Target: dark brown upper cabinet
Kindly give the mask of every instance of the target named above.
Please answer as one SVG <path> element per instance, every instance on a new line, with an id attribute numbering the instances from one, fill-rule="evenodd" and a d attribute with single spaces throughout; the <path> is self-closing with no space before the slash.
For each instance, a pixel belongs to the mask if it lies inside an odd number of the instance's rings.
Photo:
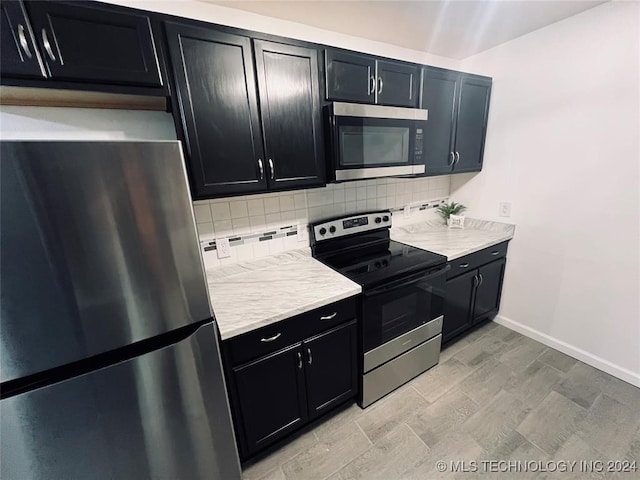
<path id="1" fill-rule="evenodd" d="M 482 167 L 491 88 L 492 82 L 490 78 L 431 67 L 425 67 L 421 107 L 428 110 L 429 114 L 425 136 L 425 147 L 426 175 L 436 175 L 480 171 Z"/>
<path id="2" fill-rule="evenodd" d="M 420 71 L 418 66 L 406 63 L 381 60 L 366 55 L 327 49 L 325 53 L 326 71 L 326 100 L 410 107 L 417 107 L 419 94 L 419 85 Z"/>
<path id="3" fill-rule="evenodd" d="M 325 50 L 326 72 L 326 100 L 355 102 L 362 103 L 375 103 L 376 79 L 375 74 L 376 60 L 367 56 L 331 50 Z"/>
<path id="4" fill-rule="evenodd" d="M 178 99 L 180 116 L 174 115 L 176 121 L 183 130 L 193 198 L 209 198 L 219 195 L 228 195 L 263 190 L 267 187 L 267 163 L 264 157 L 253 66 L 250 38 L 219 32 L 215 30 L 171 23 L 166 23 L 166 32 Z"/>
<path id="5" fill-rule="evenodd" d="M 154 87 L 163 86 L 149 16 L 144 14 L 97 4 L 93 6 L 44 1 L 24 2 L 27 15 L 20 15 L 21 2 L 7 2 L 14 6 L 3 4 L 3 25 L 2 77 L 20 76 L 45 77 L 51 80 L 100 84 Z M 5 35 L 10 46 L 5 53 Z M 41 71 L 38 64 L 39 58 L 45 70 Z"/>
<path id="6" fill-rule="evenodd" d="M 0 61 L 0 75 L 33 78 L 44 78 L 46 74 L 35 41 L 32 29 L 22 3 L 17 1 L 3 1 L 0 5 L 1 22 L 0 31 L 1 38 Z"/>
<path id="7" fill-rule="evenodd" d="M 323 185 L 325 178 L 317 51 L 313 49 L 257 40 L 253 43 L 249 37 L 226 33 L 215 29 L 167 22 L 166 29 L 169 55 L 175 81 L 180 117 L 175 120 L 185 142 L 193 198 L 199 199 Z"/>
<path id="8" fill-rule="evenodd" d="M 377 60 L 377 88 L 376 92 L 377 96 L 376 103 L 384 105 L 411 107 L 416 107 L 418 103 L 418 99 L 419 95 L 418 90 L 420 75 L 419 68 L 416 66 L 397 62 L 383 61 Z"/>
<path id="9" fill-rule="evenodd" d="M 481 171 L 482 166 L 491 88 L 492 82 L 490 78 L 466 74 L 461 74 L 460 91 L 460 97 L 458 109 L 457 120 L 455 150 L 456 159 L 454 167 L 454 173 Z"/>
<path id="10" fill-rule="evenodd" d="M 320 95 L 318 81 L 318 58 L 317 50 L 282 44 L 255 40 L 254 44 L 261 112 L 264 136 L 265 154 L 267 159 L 269 187 L 274 189 L 299 188 L 324 184 L 325 176 Z"/>

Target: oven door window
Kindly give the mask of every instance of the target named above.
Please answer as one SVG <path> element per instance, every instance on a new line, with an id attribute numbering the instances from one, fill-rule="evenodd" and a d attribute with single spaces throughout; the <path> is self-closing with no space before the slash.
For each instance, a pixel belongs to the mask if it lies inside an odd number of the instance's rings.
<path id="1" fill-rule="evenodd" d="M 354 168 L 392 166 L 403 166 L 412 164 L 412 157 L 409 153 L 413 151 L 412 130 L 412 125 L 411 121 L 395 120 L 365 119 L 348 117 L 338 118 L 337 124 L 339 144 L 339 168 Z"/>
<path id="2" fill-rule="evenodd" d="M 443 314 L 445 283 L 445 277 L 442 275 L 427 281 L 419 281 L 406 285 L 387 290 L 382 290 L 378 293 L 365 293 L 363 322 L 364 348 L 365 352 L 377 347 L 413 329 L 438 317 Z"/>

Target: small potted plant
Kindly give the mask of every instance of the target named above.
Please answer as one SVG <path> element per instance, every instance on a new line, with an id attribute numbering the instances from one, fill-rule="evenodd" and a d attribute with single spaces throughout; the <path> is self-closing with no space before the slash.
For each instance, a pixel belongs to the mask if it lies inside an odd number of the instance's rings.
<path id="1" fill-rule="evenodd" d="M 444 203 L 437 208 L 437 211 L 442 218 L 448 226 L 455 228 L 463 228 L 464 222 L 464 217 L 459 215 L 466 210 L 466 206 L 462 204 L 451 201 L 450 204 Z"/>

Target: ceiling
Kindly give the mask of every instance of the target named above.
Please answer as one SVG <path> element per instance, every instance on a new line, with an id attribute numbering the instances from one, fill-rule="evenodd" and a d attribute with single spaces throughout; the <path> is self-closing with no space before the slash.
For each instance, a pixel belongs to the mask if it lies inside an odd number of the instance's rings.
<path id="1" fill-rule="evenodd" d="M 202 0 L 208 2 L 326 29 L 456 59 L 462 59 L 601 4 L 606 1 L 559 0 L 501 0 L 391 1 L 280 0 L 247 1 L 241 0 L 230 1 Z"/>

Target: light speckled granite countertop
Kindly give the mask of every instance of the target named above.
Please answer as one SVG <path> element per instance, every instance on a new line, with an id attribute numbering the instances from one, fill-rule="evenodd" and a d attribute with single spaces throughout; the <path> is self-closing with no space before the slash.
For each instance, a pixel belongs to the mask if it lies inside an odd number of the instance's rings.
<path id="1" fill-rule="evenodd" d="M 486 221 L 470 218 L 465 218 L 465 229 L 449 229 L 440 219 L 425 221 L 400 227 L 393 227 L 391 231 L 391 239 L 446 256 L 449 261 L 511 239 L 515 231 L 515 225 L 505 223 Z"/>
<path id="2" fill-rule="evenodd" d="M 360 286 L 311 257 L 310 249 L 303 249 L 286 252 L 254 261 L 213 268 L 206 271 L 209 291 L 213 310 L 223 340 L 227 339 L 343 299 L 359 294 L 362 290 Z"/>

